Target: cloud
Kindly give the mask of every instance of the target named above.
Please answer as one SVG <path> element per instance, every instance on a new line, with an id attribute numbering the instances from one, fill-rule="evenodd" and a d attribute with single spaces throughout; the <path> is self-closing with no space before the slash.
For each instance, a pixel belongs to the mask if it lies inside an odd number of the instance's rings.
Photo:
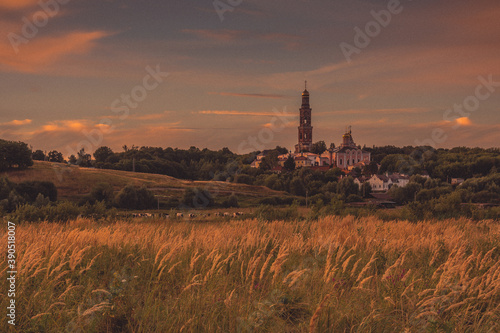
<path id="1" fill-rule="evenodd" d="M 41 130 L 46 132 L 67 131 L 80 131 L 89 127 L 89 121 L 85 120 L 61 120 L 59 121 L 52 121 L 44 125 L 43 125 Z"/>
<path id="2" fill-rule="evenodd" d="M 95 45 L 96 41 L 112 34 L 105 31 L 91 31 L 89 32 L 81 31 L 70 32 L 54 36 L 36 36 L 26 44 L 19 45 L 19 52 L 16 54 L 9 42 L 7 38 L 0 45 L 0 70 L 9 71 L 15 71 L 32 73 L 47 72 L 57 72 L 57 62 L 63 58 L 73 54 L 84 54 L 89 52 Z"/>
<path id="3" fill-rule="evenodd" d="M 13 120 L 9 122 L 1 123 L 0 122 L 0 126 L 20 126 L 30 124 L 32 123 L 32 120 L 30 119 L 25 119 L 23 120 Z"/>
<path id="4" fill-rule="evenodd" d="M 0 2 L 0 8 L 4 10 L 16 10 L 23 9 L 28 7 L 32 7 L 39 3 L 39 1 L 37 0 L 3 0 L 1 1 Z"/>
<path id="5" fill-rule="evenodd" d="M 472 121 L 467 117 L 461 117 L 456 119 L 457 124 L 461 126 L 470 126 L 472 125 Z"/>

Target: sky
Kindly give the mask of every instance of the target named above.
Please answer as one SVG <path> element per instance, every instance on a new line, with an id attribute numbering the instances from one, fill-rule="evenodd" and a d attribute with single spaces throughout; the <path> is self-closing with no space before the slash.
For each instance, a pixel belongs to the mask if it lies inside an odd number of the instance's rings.
<path id="1" fill-rule="evenodd" d="M 89 153 L 104 145 L 121 152 L 124 145 L 188 148 L 192 146 L 217 150 L 226 147 L 237 153 L 283 146 L 292 149 L 297 142 L 297 129 L 301 95 L 306 79 L 312 108 L 313 141 L 339 144 L 347 126 L 351 126 L 355 143 L 368 146 L 393 145 L 398 146 L 427 144 L 435 147 L 478 146 L 487 148 L 500 146 L 500 2 L 493 0 L 464 1 L 396 0 L 309 0 L 218 0 L 214 1 L 86 0 L 0 0 L 0 139 L 26 142 L 34 149 L 57 150 L 68 156 L 83 148 Z"/>

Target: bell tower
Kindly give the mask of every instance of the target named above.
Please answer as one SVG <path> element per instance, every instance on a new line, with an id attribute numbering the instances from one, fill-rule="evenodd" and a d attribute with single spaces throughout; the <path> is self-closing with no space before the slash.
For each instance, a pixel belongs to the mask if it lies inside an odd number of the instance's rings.
<path id="1" fill-rule="evenodd" d="M 305 81 L 305 89 L 302 94 L 302 104 L 300 110 L 300 121 L 298 129 L 298 143 L 295 147 L 295 153 L 298 153 L 306 151 L 310 151 L 312 144 L 312 131 L 313 127 L 311 125 L 311 113 L 312 109 L 310 108 L 309 99 L 309 93 L 307 90 L 307 81 Z"/>

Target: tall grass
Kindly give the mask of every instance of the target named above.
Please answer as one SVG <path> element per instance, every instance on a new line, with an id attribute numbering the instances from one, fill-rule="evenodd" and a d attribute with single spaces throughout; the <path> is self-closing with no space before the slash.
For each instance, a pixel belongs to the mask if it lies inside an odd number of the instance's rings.
<path id="1" fill-rule="evenodd" d="M 361 218 L 348 217 L 325 217 L 317 221 L 288 222 L 284 221 L 262 222 L 251 220 L 210 223 L 166 222 L 162 221 L 103 224 L 78 219 L 63 225 L 44 223 L 19 225 L 17 230 L 18 271 L 17 300 L 18 330 L 30 332 L 298 332 L 417 332 L 421 331 L 452 332 L 500 332 L 500 223 L 493 221 L 472 222 L 465 219 L 411 223 L 404 221 L 384 222 L 373 217 Z M 2 308 L 7 307 L 6 280 L 1 279 Z M 7 255 L 1 255 L 0 269 L 5 277 Z"/>

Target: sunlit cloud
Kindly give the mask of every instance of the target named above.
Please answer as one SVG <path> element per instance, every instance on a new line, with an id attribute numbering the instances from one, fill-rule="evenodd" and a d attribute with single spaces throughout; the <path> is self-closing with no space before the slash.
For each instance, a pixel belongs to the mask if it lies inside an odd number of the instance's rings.
<path id="1" fill-rule="evenodd" d="M 84 54 L 90 51 L 95 45 L 96 41 L 112 34 L 104 31 L 93 31 L 89 32 L 71 32 L 55 36 L 37 36 L 26 44 L 19 45 L 20 51 L 16 54 L 7 39 L 0 43 L 0 70 L 27 72 L 35 73 L 36 72 L 49 72 L 53 69 L 52 65 L 56 63 L 64 57 L 73 54 Z"/>
<path id="2" fill-rule="evenodd" d="M 0 126 L 20 126 L 30 124 L 32 123 L 32 119 L 26 119 L 22 120 L 13 120 L 9 122 L 1 123 L 0 122 Z"/>
<path id="3" fill-rule="evenodd" d="M 1 8 L 5 10 L 15 10 L 22 9 L 24 8 L 33 6 L 39 3 L 39 0 L 3 0 L 1 1 L 0 2 L 0 8 Z"/>
<path id="4" fill-rule="evenodd" d="M 458 125 L 464 126 L 468 126 L 472 125 L 472 121 L 467 117 L 460 117 L 462 118 L 457 118 L 456 121 Z"/>
<path id="5" fill-rule="evenodd" d="M 42 126 L 41 130 L 46 132 L 65 131 L 80 131 L 88 127 L 89 121 L 85 120 L 62 120 L 60 121 L 56 121 L 50 122 Z"/>

